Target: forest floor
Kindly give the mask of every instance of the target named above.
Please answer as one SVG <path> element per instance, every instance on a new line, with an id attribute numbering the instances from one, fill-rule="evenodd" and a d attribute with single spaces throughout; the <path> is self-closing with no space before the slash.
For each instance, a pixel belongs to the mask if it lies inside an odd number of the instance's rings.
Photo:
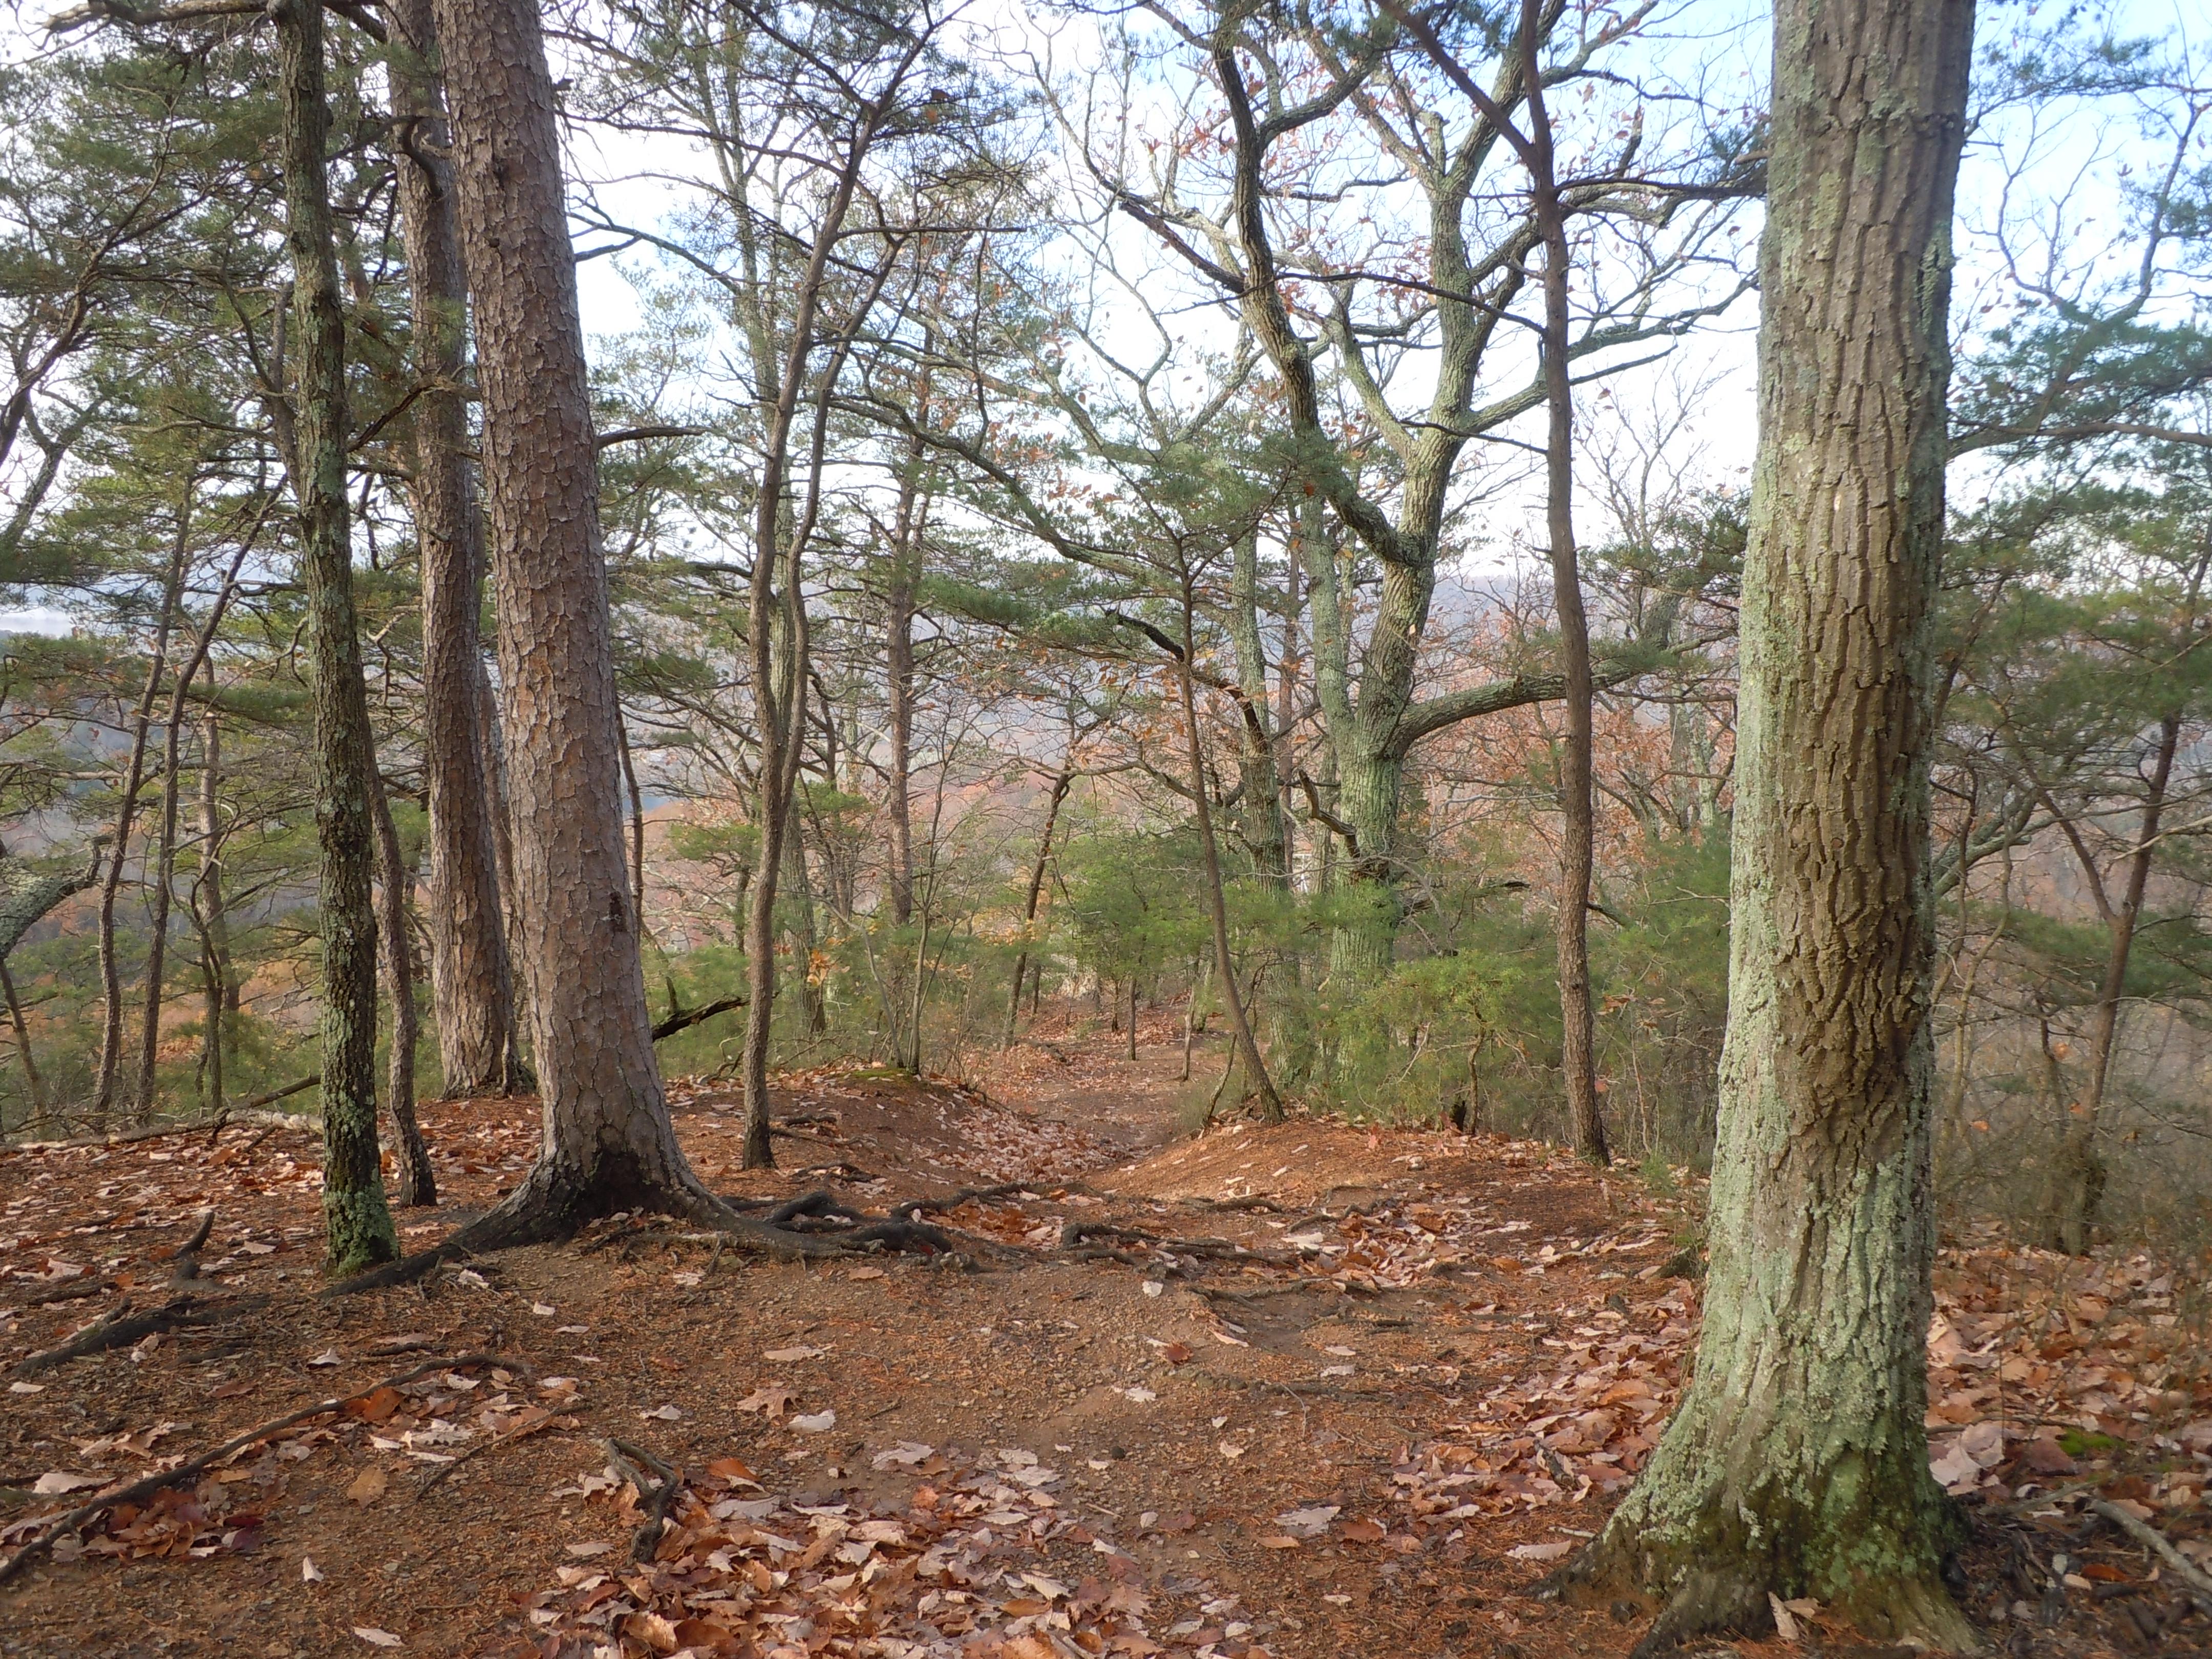
<path id="1" fill-rule="evenodd" d="M 1648 1609 L 1559 1607 L 1524 1592 L 1595 1528 L 1654 1443 L 1686 1370 L 1698 1322 L 1695 1187 L 1662 1192 L 1529 1143 L 1303 1119 L 1179 1137 L 1178 1033 L 1163 1013 L 1131 1063 L 1115 1037 L 1048 1028 L 991 1067 L 990 1095 L 884 1073 L 819 1072 L 782 1080 L 781 1173 L 741 1175 L 733 1094 L 708 1083 L 672 1088 L 684 1144 L 720 1191 L 783 1198 L 825 1186 L 859 1208 L 1018 1182 L 928 1218 L 969 1238 L 957 1259 L 895 1255 L 783 1266 L 693 1241 L 648 1218 L 616 1218 L 570 1243 L 482 1258 L 416 1286 L 321 1298 L 317 1140 L 302 1129 L 254 1125 L 120 1145 L 0 1152 L 0 1559 L 83 1500 L 326 1398 L 342 1405 L 257 1441 L 165 1493 L 110 1511 L 0 1589 L 0 1654 L 912 1656 L 999 1659 L 1625 1655 Z M 1930 1351 L 1934 1463 L 1973 1521 L 1960 1597 L 1998 1650 L 2024 1655 L 2212 1652 L 2212 1604 L 2196 1612 L 2155 1558 L 2085 1505 L 2101 1493 L 2212 1567 L 2212 1365 L 2203 1267 L 2123 1253 L 2073 1261 L 1979 1234 L 1946 1241 Z M 528 1103 L 471 1099 L 424 1109 L 446 1202 L 400 1218 L 408 1245 L 426 1246 L 489 1202 L 526 1166 L 537 1127 Z M 92 1358 L 24 1366 L 97 1316 L 164 1307 L 183 1293 L 197 1322 Z M 1777 1634 L 1695 1650 L 1747 1655 L 1882 1653 L 1800 1601 Z M 215 1224 L 189 1285 L 170 1285 L 178 1247 L 210 1206 Z"/>

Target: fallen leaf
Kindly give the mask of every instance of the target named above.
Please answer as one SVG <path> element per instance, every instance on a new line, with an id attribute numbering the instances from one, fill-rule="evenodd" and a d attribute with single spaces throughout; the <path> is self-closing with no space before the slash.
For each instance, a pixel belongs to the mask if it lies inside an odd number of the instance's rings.
<path id="1" fill-rule="evenodd" d="M 1193 1358 L 1193 1350 L 1187 1345 L 1178 1340 L 1167 1343 L 1163 1351 L 1164 1356 L 1171 1364 L 1179 1365 L 1188 1363 Z"/>
<path id="2" fill-rule="evenodd" d="M 2055 1439 L 2045 1436 L 2039 1436 L 2025 1443 L 2018 1452 L 2018 1462 L 2033 1473 L 2049 1476 L 2068 1475 L 2077 1473 L 2077 1466 L 2073 1459 Z"/>
<path id="3" fill-rule="evenodd" d="M 532 1303 L 530 1310 L 533 1316 L 544 1317 L 556 1316 L 556 1309 L 551 1305 L 541 1303 Z"/>
<path id="4" fill-rule="evenodd" d="M 612 1543 L 603 1540 L 586 1540 L 568 1543 L 564 1546 L 567 1553 L 578 1559 L 591 1559 L 606 1553 L 613 1548 Z"/>
<path id="5" fill-rule="evenodd" d="M 1771 1613 L 1778 1636 L 1784 1642 L 1794 1644 L 1800 1639 L 1800 1630 L 1794 1614 L 1778 1595 L 1770 1590 L 1769 1598 Z"/>
<path id="6" fill-rule="evenodd" d="M 1538 1562 L 1547 1562 L 1563 1559 L 1576 1549 L 1577 1544 L 1571 1541 L 1553 1541 L 1539 1543 L 1526 1543 L 1514 1547 L 1507 1553 L 1512 1559 Z"/>
<path id="7" fill-rule="evenodd" d="M 1274 1550 L 1290 1550 L 1302 1547 L 1300 1540 L 1288 1534 L 1275 1534 L 1261 1537 L 1258 1541 L 1261 1547 Z"/>
<path id="8" fill-rule="evenodd" d="M 392 1633 L 375 1627 L 354 1626 L 351 1632 L 363 1641 L 381 1648 L 398 1648 L 403 1644 L 400 1638 Z"/>
<path id="9" fill-rule="evenodd" d="M 823 1358 L 826 1351 L 817 1346 L 799 1346 L 765 1351 L 763 1358 L 772 1363 L 793 1363 Z"/>
<path id="10" fill-rule="evenodd" d="M 302 1581 L 306 1583 L 325 1582 L 325 1576 L 311 1558 L 302 1556 L 301 1566 Z"/>
<path id="11" fill-rule="evenodd" d="M 403 1398 L 396 1389 L 387 1385 L 381 1385 L 366 1394 L 347 1401 L 344 1409 L 347 1415 L 368 1423 L 382 1423 L 393 1415 L 403 1402 Z"/>
<path id="12" fill-rule="evenodd" d="M 790 1426 L 801 1433 L 817 1433 L 825 1432 L 836 1427 L 836 1417 L 833 1408 L 818 1413 L 795 1415 L 791 1419 Z"/>
<path id="13" fill-rule="evenodd" d="M 859 1281 L 883 1279 L 888 1277 L 887 1271 L 883 1267 L 871 1265 L 854 1267 L 846 1274 L 848 1279 Z"/>
<path id="14" fill-rule="evenodd" d="M 1363 1543 L 1380 1542 L 1387 1534 L 1387 1528 L 1381 1523 L 1370 1519 L 1358 1519 L 1346 1523 L 1340 1530 L 1342 1537 L 1350 1541 Z"/>
<path id="15" fill-rule="evenodd" d="M 383 1466 L 372 1464 L 362 1468 L 345 1490 L 345 1496 L 356 1503 L 367 1505 L 384 1495 L 388 1487 L 388 1475 Z"/>
<path id="16" fill-rule="evenodd" d="M 1288 1532 L 1308 1537 L 1313 1536 L 1324 1530 L 1341 1510 L 1338 1505 L 1316 1505 L 1298 1508 L 1273 1516 L 1275 1523 Z"/>
<path id="17" fill-rule="evenodd" d="M 637 1415 L 642 1419 L 673 1422 L 682 1420 L 683 1413 L 680 1409 L 672 1404 L 665 1404 L 660 1407 L 651 1410 L 639 1412 Z"/>
<path id="18" fill-rule="evenodd" d="M 42 1474 L 38 1478 L 33 1488 L 34 1493 L 41 1495 L 58 1495 L 83 1489 L 99 1487 L 102 1483 L 100 1477 L 61 1471 L 52 1471 Z"/>
<path id="19" fill-rule="evenodd" d="M 336 1349 L 331 1348 L 306 1362 L 310 1367 L 319 1368 L 335 1367 L 343 1363 L 341 1356 Z"/>

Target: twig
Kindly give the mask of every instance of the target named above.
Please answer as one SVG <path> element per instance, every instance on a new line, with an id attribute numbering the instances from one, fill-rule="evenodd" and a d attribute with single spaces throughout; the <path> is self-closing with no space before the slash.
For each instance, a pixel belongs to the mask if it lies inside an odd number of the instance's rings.
<path id="1" fill-rule="evenodd" d="M 2093 1498 L 2087 1506 L 2154 1553 L 2191 1593 L 2201 1611 L 2212 1617 L 2212 1577 L 2194 1565 L 2157 1530 L 2112 1502 Z"/>
<path id="2" fill-rule="evenodd" d="M 325 1399 L 259 1425 L 188 1462 L 100 1496 L 58 1519 L 0 1565 L 0 1584 L 7 1583 L 33 1560 L 46 1554 L 63 1534 L 78 1530 L 99 1512 L 125 1504 L 137 1502 L 169 1486 L 193 1478 L 212 1466 L 261 1441 L 311 1419 L 333 1413 L 381 1388 L 398 1388 L 438 1370 L 481 1365 L 504 1367 L 528 1377 L 536 1373 L 526 1363 L 509 1357 L 485 1352 L 469 1352 L 427 1363 L 348 1394 Z"/>
<path id="3" fill-rule="evenodd" d="M 526 1420 L 499 1435 L 472 1446 L 448 1463 L 440 1465 L 417 1488 L 414 1497 L 418 1502 L 465 1464 L 478 1455 L 534 1434 L 561 1420 L 553 1412 L 536 1407 L 542 1414 Z M 568 1426 L 576 1426 L 571 1419 Z"/>

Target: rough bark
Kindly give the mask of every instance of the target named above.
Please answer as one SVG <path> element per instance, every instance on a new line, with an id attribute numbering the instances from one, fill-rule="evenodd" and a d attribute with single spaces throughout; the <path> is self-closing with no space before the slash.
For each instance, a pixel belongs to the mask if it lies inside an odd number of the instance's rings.
<path id="1" fill-rule="evenodd" d="M 353 592 L 347 484 L 348 418 L 344 370 L 344 328 L 326 176 L 329 115 L 324 67 L 324 10 L 319 0 L 289 0 L 276 11 L 288 250 L 292 267 L 299 350 L 291 400 L 301 585 L 306 597 L 314 709 L 313 761 L 319 850 L 323 981 L 320 1085 L 325 1151 L 323 1193 L 327 1269 L 342 1275 L 397 1257 L 398 1246 L 380 1171 L 374 1065 L 378 1015 L 376 938 L 371 877 L 374 860 L 370 789 L 374 755 Z"/>
<path id="2" fill-rule="evenodd" d="M 479 620 L 484 555 L 462 386 L 465 330 L 465 286 L 442 92 L 435 67 L 436 38 L 430 0 L 386 0 L 394 45 L 391 70 L 403 239 L 409 272 L 414 368 L 420 390 L 413 407 L 413 471 L 409 489 L 421 563 L 424 697 L 423 748 L 428 792 L 433 1002 L 444 1091 L 450 1097 L 502 1091 L 513 1086 L 515 1014 L 488 765 Z"/>
<path id="3" fill-rule="evenodd" d="M 1742 602 L 1729 1000 L 1709 1228 L 1711 1264 L 1695 1377 L 1641 1479 L 1568 1579 L 1626 1583 L 1671 1597 L 1645 1645 L 1656 1649 L 1709 1628 L 1764 1628 L 1770 1595 L 1815 1596 L 1880 1633 L 1963 1649 L 1978 1645 L 1939 1576 L 1955 1522 L 1929 1470 L 1923 1418 L 1934 1230 L 1929 1168 L 1930 977 L 1934 928 L 1928 878 L 1931 627 L 1942 532 L 1950 223 L 1971 48 L 1972 0 L 1782 0 L 1777 12 L 1770 201 L 1761 249 L 1760 429 Z"/>
<path id="4" fill-rule="evenodd" d="M 496 611 L 516 920 L 544 1121 L 541 1155 L 523 1183 L 465 1236 L 477 1244 L 558 1235 L 611 1210 L 643 1207 L 702 1216 L 726 1213 L 690 1170 L 673 1135 L 654 1061 L 635 911 L 626 878 L 612 629 L 599 518 L 597 448 L 562 180 L 554 94 L 535 0 L 434 0 L 455 160 L 455 194 L 474 316 L 483 431 L 482 447 Z"/>
<path id="5" fill-rule="evenodd" d="M 408 900 L 414 884 L 413 872 L 405 860 L 382 779 L 373 779 L 381 910 L 380 936 L 392 1021 L 387 1066 L 386 1103 L 395 1132 L 399 1173 L 393 1200 L 402 1206 L 430 1206 L 437 1203 L 434 1169 L 416 1118 L 415 1084 L 419 1036 L 409 932 Z"/>

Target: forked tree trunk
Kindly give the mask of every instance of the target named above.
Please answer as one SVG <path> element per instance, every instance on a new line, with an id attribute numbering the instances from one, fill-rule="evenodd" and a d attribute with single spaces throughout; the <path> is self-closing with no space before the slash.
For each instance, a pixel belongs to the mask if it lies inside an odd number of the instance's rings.
<path id="1" fill-rule="evenodd" d="M 233 598 L 246 551 L 240 550 L 186 659 L 176 674 L 164 729 L 161 807 L 152 862 L 153 911 L 150 924 L 140 1054 L 133 1099 L 140 1120 L 149 1120 L 155 1109 L 155 1096 L 180 800 L 180 752 L 186 702 L 192 680 L 203 667 Z"/>
<path id="2" fill-rule="evenodd" d="M 1195 593 L 1187 570 L 1182 577 L 1182 643 L 1176 661 L 1194 804 L 1195 808 L 1214 957 L 1234 1042 L 1229 1066 L 1232 1072 L 1240 1060 L 1247 1071 L 1246 1089 L 1259 1098 L 1262 1117 L 1270 1121 L 1281 1121 L 1285 1111 L 1257 1044 L 1238 982 L 1228 928 L 1223 878 L 1197 716 L 1194 674 Z M 1132 969 L 1130 1004 L 1130 1055 L 1133 1059 L 1136 1011 L 1135 972 Z"/>
<path id="3" fill-rule="evenodd" d="M 1977 1648 L 1939 1573 L 1956 1522 L 1927 1465 L 1925 1357 L 1934 1239 L 1929 1160 L 1931 908 L 1928 881 L 1932 611 L 1942 547 L 1951 217 L 1971 52 L 1972 0 L 1783 0 L 1777 9 L 1768 213 L 1761 248 L 1760 431 L 1743 597 L 1733 858 L 1730 1000 L 1709 1225 L 1711 1260 L 1694 1380 L 1640 1480 L 1568 1579 L 1620 1581 L 1671 1595 L 1647 1647 L 1715 1628 L 1764 1629 L 1771 1595 L 1818 1597 L 1876 1634 Z"/>
<path id="4" fill-rule="evenodd" d="M 515 1015 L 483 726 L 479 624 L 483 550 L 464 404 L 465 285 L 430 0 L 386 0 L 395 41 L 390 81 L 401 151 L 398 168 L 403 236 L 409 271 L 415 374 L 422 388 L 412 410 L 415 438 L 410 498 L 421 562 L 424 703 L 423 745 L 428 793 L 433 1001 L 444 1091 L 450 1097 L 500 1092 L 510 1088 Z"/>
<path id="5" fill-rule="evenodd" d="M 189 496 L 180 504 L 146 682 L 134 714 L 131 740 L 112 841 L 116 854 L 102 883 L 98 922 L 98 952 L 103 993 L 102 1037 L 91 1112 L 95 1126 L 105 1127 L 111 1109 L 124 1037 L 120 978 L 116 946 L 115 909 L 143 781 L 145 755 L 153 709 L 166 669 L 169 641 L 181 594 L 191 505 Z"/>
<path id="6" fill-rule="evenodd" d="M 697 1214 L 726 1213 L 691 1171 L 674 1137 L 653 1057 L 636 915 L 626 874 L 611 621 L 599 526 L 597 449 L 563 194 L 553 90 L 535 0 L 434 0 L 453 137 L 460 229 L 474 308 L 491 567 L 496 599 L 515 907 L 544 1125 L 541 1154 L 529 1175 L 507 1200 L 465 1232 L 470 1243 L 556 1236 L 611 1209 L 647 1208 Z"/>
<path id="7" fill-rule="evenodd" d="M 1030 967 L 1030 945 L 1042 895 L 1059 814 L 1073 781 L 1075 771 L 1073 753 L 1056 775 L 1048 798 L 1048 811 L 1026 892 L 1024 915 L 1024 945 L 1017 957 L 1002 1048 L 1012 1046 L 1016 1035 L 1024 977 Z"/>
<path id="8" fill-rule="evenodd" d="M 319 903 L 323 957 L 320 1086 L 325 1150 L 323 1194 L 328 1270 L 344 1274 L 397 1257 L 398 1243 L 379 1168 L 374 1058 L 378 1012 L 375 918 L 371 900 L 374 842 L 369 788 L 374 757 L 352 587 L 346 479 L 349 435 L 344 374 L 344 334 L 325 170 L 330 117 L 325 86 L 323 8 L 319 0 L 292 0 L 276 13 L 289 249 L 298 311 L 299 359 L 293 404 L 301 582 L 307 602 L 314 704 L 314 773 L 320 865 Z"/>
<path id="9" fill-rule="evenodd" d="M 415 1081 L 419 1034 L 408 924 L 408 902 L 414 878 L 411 868 L 406 864 L 382 780 L 380 775 L 372 780 L 380 890 L 381 922 L 380 936 L 392 1023 L 387 1064 L 386 1105 L 394 1127 L 399 1175 L 393 1198 L 402 1206 L 432 1206 L 437 1202 L 434 1172 L 416 1117 Z"/>
<path id="10" fill-rule="evenodd" d="M 2073 1255 L 2086 1254 L 2093 1239 L 2108 1174 L 2098 1141 L 2099 1118 L 2106 1092 L 2131 955 L 2158 845 L 2168 788 L 2182 734 L 2183 714 L 2177 709 L 2163 716 L 2135 848 L 2126 863 L 2126 884 L 2118 903 L 2106 918 L 2109 949 L 2089 1033 L 2087 1084 L 2079 1098 L 2069 1103 L 2058 1155 L 2051 1172 L 2045 1216 L 2046 1246 Z M 2089 869 L 2089 878 L 2103 891 L 2097 871 Z"/>

